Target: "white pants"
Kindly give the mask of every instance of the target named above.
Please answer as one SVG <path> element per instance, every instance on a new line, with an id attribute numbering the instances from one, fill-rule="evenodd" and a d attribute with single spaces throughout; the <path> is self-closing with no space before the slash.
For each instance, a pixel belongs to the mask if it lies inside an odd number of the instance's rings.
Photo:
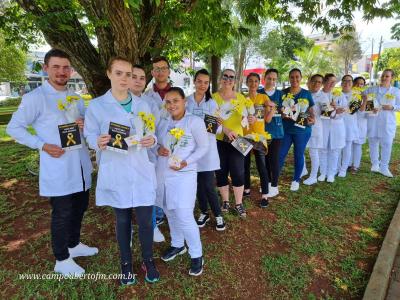
<path id="1" fill-rule="evenodd" d="M 362 144 L 354 143 L 353 141 L 352 148 L 352 165 L 356 168 L 358 169 L 360 166 L 361 159 L 362 155 Z"/>
<path id="2" fill-rule="evenodd" d="M 347 169 L 350 165 L 352 154 L 352 144 L 354 144 L 350 141 L 346 141 L 346 145 L 343 149 L 342 152 L 342 156 L 341 163 L 340 172 L 347 172 Z"/>
<path id="3" fill-rule="evenodd" d="M 311 162 L 311 165 L 310 178 L 317 178 L 320 165 L 320 161 L 319 154 L 320 149 L 314 148 L 309 148 L 309 154 Z"/>
<path id="4" fill-rule="evenodd" d="M 322 175 L 331 176 L 335 176 L 337 172 L 337 168 L 338 164 L 339 156 L 341 149 L 329 149 L 323 148 L 325 149 L 320 149 L 319 153 L 320 159 L 320 172 Z"/>
<path id="5" fill-rule="evenodd" d="M 164 206 L 164 212 L 167 217 L 170 230 L 171 240 L 171 246 L 180 248 L 184 246 L 185 240 L 189 249 L 189 253 L 192 258 L 197 258 L 202 256 L 202 246 L 200 238 L 200 232 L 197 224 L 195 220 L 193 212 L 194 208 L 180 208 L 169 210 Z"/>
<path id="6" fill-rule="evenodd" d="M 380 166 L 381 171 L 389 168 L 389 164 L 391 156 L 392 147 L 393 139 L 370 138 L 369 138 L 368 140 L 369 142 L 371 163 L 374 167 L 375 165 Z M 380 162 L 379 160 L 379 145 L 381 149 L 380 156 Z"/>

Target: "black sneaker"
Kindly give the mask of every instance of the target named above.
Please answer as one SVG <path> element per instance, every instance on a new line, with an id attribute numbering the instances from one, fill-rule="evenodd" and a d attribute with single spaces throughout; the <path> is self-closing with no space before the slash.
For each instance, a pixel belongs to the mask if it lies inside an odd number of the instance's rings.
<path id="1" fill-rule="evenodd" d="M 189 271 L 189 275 L 196 276 L 197 276 L 201 275 L 203 271 L 203 267 L 204 263 L 203 257 L 199 257 L 197 258 L 192 258 L 191 261 L 191 266 Z"/>
<path id="2" fill-rule="evenodd" d="M 158 226 L 164 223 L 164 218 L 156 218 L 156 225 Z"/>
<path id="3" fill-rule="evenodd" d="M 222 216 L 218 216 L 214 219 L 216 219 L 216 230 L 219 231 L 224 231 L 226 228 L 225 223 Z"/>
<path id="4" fill-rule="evenodd" d="M 223 206 L 222 204 L 221 211 L 224 212 L 229 212 L 230 209 L 230 205 L 228 201 L 223 201 Z"/>
<path id="5" fill-rule="evenodd" d="M 166 262 L 166 261 L 170 261 L 174 259 L 177 255 L 181 255 L 187 252 L 187 250 L 185 246 L 179 248 L 171 246 L 161 257 L 162 260 Z"/>
<path id="6" fill-rule="evenodd" d="M 143 261 L 142 266 L 142 270 L 145 271 L 145 278 L 146 282 L 150 283 L 154 283 L 160 280 L 160 274 L 156 267 L 153 259 L 151 259 Z"/>
<path id="7" fill-rule="evenodd" d="M 262 208 L 264 208 L 268 207 L 269 203 L 269 200 L 264 198 L 262 198 L 260 202 L 260 207 Z"/>
<path id="8" fill-rule="evenodd" d="M 244 189 L 243 193 L 243 197 L 249 197 L 251 193 L 250 191 L 246 192 Z"/>
<path id="9" fill-rule="evenodd" d="M 235 209 L 238 214 L 241 218 L 246 218 L 246 212 L 244 208 L 243 204 L 237 204 L 235 207 Z"/>
<path id="10" fill-rule="evenodd" d="M 137 281 L 135 275 L 132 271 L 132 264 L 130 263 L 121 263 L 121 277 L 120 281 L 121 285 L 133 285 L 137 283 Z"/>
<path id="11" fill-rule="evenodd" d="M 199 228 L 203 228 L 210 219 L 209 214 L 205 214 L 201 213 L 197 221 L 197 224 Z"/>

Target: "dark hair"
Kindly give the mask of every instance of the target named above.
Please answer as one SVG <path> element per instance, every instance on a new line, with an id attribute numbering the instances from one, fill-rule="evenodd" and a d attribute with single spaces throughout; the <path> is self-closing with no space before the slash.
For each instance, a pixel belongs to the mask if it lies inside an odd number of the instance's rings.
<path id="1" fill-rule="evenodd" d="M 56 57 L 68 59 L 70 62 L 70 56 L 65 52 L 59 49 L 50 49 L 45 55 L 44 60 L 44 64 L 47 65 L 48 65 L 49 61 L 51 57 Z"/>
<path id="2" fill-rule="evenodd" d="M 324 77 L 323 78 L 323 83 L 326 83 L 330 78 L 335 77 L 336 79 L 336 76 L 332 73 L 326 73 Z"/>
<path id="3" fill-rule="evenodd" d="M 169 69 L 170 67 L 170 66 L 169 62 L 167 58 L 163 56 L 159 56 L 152 59 L 152 64 L 162 61 L 166 62 L 168 66 Z"/>
<path id="4" fill-rule="evenodd" d="M 121 56 L 115 56 L 111 58 L 110 58 L 107 65 L 107 71 L 111 72 L 113 64 L 117 61 L 121 61 L 126 62 L 132 65 L 132 62 L 126 58 Z"/>
<path id="5" fill-rule="evenodd" d="M 276 73 L 278 77 L 279 75 L 279 74 L 278 70 L 274 68 L 269 68 L 271 69 L 267 69 L 264 76 L 266 77 L 268 74 L 272 73 Z"/>
<path id="6" fill-rule="evenodd" d="M 344 77 L 350 77 L 353 82 L 353 77 L 351 75 L 347 74 L 345 75 L 341 78 L 341 82 L 342 81 L 346 78 Z"/>
<path id="7" fill-rule="evenodd" d="M 366 82 L 366 81 L 364 77 L 359 76 L 353 79 L 353 85 L 355 85 L 358 80 L 362 80 L 364 83 L 365 86 Z"/>
<path id="8" fill-rule="evenodd" d="M 390 72 L 393 78 L 395 75 L 395 73 L 393 69 L 385 69 L 382 73 L 382 74 L 386 72 Z"/>
<path id="9" fill-rule="evenodd" d="M 324 77 L 322 75 L 317 73 L 317 74 L 312 75 L 310 78 L 310 82 L 316 78 L 316 77 L 320 77 L 323 81 Z"/>
<path id="10" fill-rule="evenodd" d="M 289 77 L 290 77 L 292 73 L 297 72 L 299 72 L 301 77 L 302 77 L 302 73 L 300 69 L 296 68 L 294 68 L 290 70 L 289 73 Z"/>
<path id="11" fill-rule="evenodd" d="M 209 72 L 205 69 L 201 69 L 197 71 L 194 76 L 194 82 L 198 76 L 198 75 L 202 74 L 200 75 L 205 75 L 209 77 L 210 79 L 210 75 Z M 210 99 L 212 98 L 210 88 L 210 83 L 209 83 L 207 91 L 205 93 L 205 100 L 206 102 Z"/>
<path id="12" fill-rule="evenodd" d="M 177 93 L 184 99 L 185 99 L 185 95 L 183 90 L 179 87 L 172 87 L 168 90 L 167 94 L 172 92 L 176 92 Z"/>
<path id="13" fill-rule="evenodd" d="M 224 69 L 223 69 L 221 73 L 221 79 L 222 77 L 223 76 L 225 71 L 230 71 L 234 73 L 235 73 L 236 76 L 236 71 L 232 69 L 228 68 Z"/>
<path id="14" fill-rule="evenodd" d="M 146 74 L 144 67 L 142 65 L 138 64 L 134 64 L 132 68 L 133 70 L 133 68 L 140 69 L 144 71 Z"/>
<path id="15" fill-rule="evenodd" d="M 260 82 L 260 75 L 258 73 L 252 72 L 248 74 L 246 78 L 246 84 L 250 78 L 251 77 L 256 77 Z"/>

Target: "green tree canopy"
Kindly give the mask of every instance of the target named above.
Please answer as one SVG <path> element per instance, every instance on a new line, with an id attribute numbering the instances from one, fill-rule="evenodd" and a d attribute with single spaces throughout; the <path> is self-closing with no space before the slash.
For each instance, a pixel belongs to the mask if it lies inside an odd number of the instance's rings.
<path id="1" fill-rule="evenodd" d="M 393 69 L 395 73 L 395 79 L 400 80 L 400 48 L 389 48 L 384 50 L 379 60 L 378 65 L 377 67 L 379 71 L 383 71 L 385 69 Z"/>
<path id="2" fill-rule="evenodd" d="M 355 31 L 352 30 L 347 32 L 343 33 L 333 46 L 333 50 L 334 54 L 337 58 L 342 64 L 344 72 L 344 74 L 348 74 L 350 69 L 350 65 L 360 59 L 361 59 L 362 55 L 361 45 L 359 41 L 359 37 Z"/>
<path id="3" fill-rule="evenodd" d="M 14 44 L 6 43 L 2 33 L 0 31 L 0 82 L 5 81 L 16 81 L 18 82 L 26 80 L 24 72 L 26 67 L 26 52 L 20 49 Z"/>

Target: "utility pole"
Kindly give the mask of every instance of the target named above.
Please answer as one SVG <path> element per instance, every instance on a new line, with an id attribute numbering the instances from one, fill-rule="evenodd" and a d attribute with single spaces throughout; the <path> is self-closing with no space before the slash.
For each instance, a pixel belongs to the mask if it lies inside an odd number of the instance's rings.
<path id="1" fill-rule="evenodd" d="M 381 51 L 383 42 L 383 38 L 382 35 L 380 40 L 379 47 L 377 60 L 376 67 L 374 73 L 375 73 L 374 75 L 377 79 L 378 67 L 380 59 Z"/>
<path id="2" fill-rule="evenodd" d="M 374 40 L 372 37 L 372 46 L 371 50 L 370 65 L 370 85 L 373 85 L 371 84 L 373 80 L 373 54 L 374 44 Z"/>

